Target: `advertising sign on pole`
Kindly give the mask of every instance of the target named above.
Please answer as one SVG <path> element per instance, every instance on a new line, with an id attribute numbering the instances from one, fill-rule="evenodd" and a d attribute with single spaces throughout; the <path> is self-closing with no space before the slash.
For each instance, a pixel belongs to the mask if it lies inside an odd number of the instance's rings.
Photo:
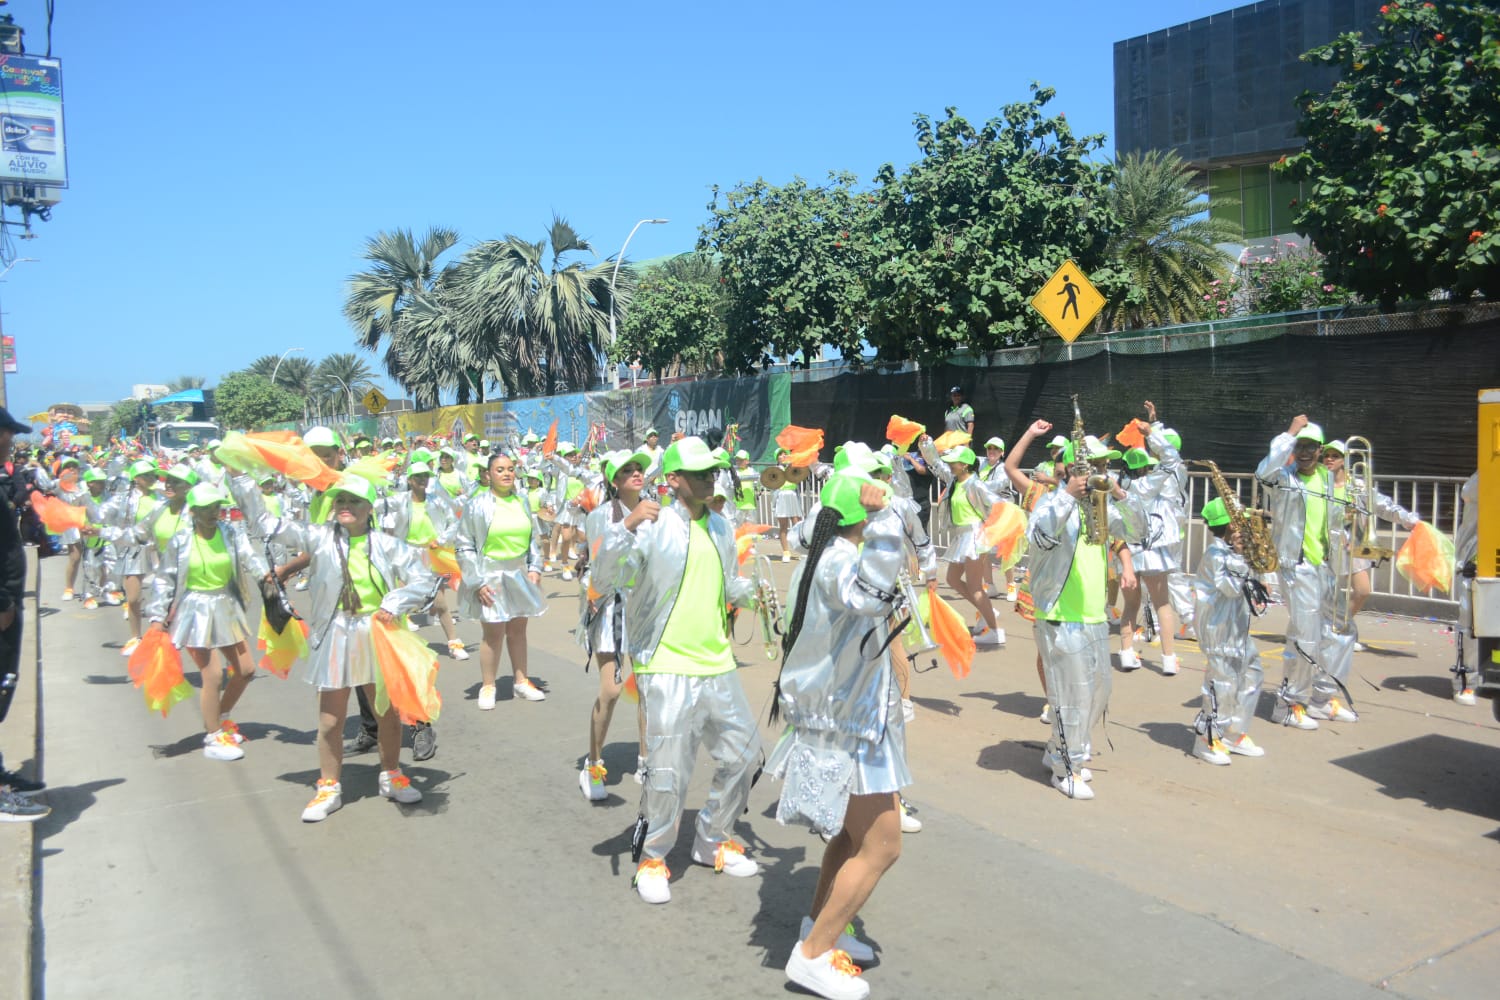
<path id="1" fill-rule="evenodd" d="M 14 337 L 5 334 L 0 340 L 0 357 L 3 357 L 3 371 L 7 374 L 13 374 L 18 372 L 17 360 L 16 358 Z"/>
<path id="2" fill-rule="evenodd" d="M 68 187 L 63 124 L 63 99 L 60 60 L 30 55 L 0 54 L 0 180 L 44 185 L 64 188 Z"/>

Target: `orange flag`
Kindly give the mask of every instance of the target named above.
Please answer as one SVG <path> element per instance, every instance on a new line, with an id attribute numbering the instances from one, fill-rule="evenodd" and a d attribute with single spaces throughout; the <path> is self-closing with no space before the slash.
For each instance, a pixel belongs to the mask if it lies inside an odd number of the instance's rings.
<path id="1" fill-rule="evenodd" d="M 1428 522 L 1421 521 L 1412 527 L 1409 537 L 1396 555 L 1396 569 L 1415 587 L 1422 590 L 1440 590 L 1445 593 L 1451 593 L 1455 564 L 1455 547 L 1453 541 Z"/>
<path id="2" fill-rule="evenodd" d="M 815 461 L 824 444 L 824 433 L 821 429 L 805 428 L 789 424 L 776 436 L 776 444 L 792 453 L 789 464 L 800 467 L 809 466 Z"/>
<path id="3" fill-rule="evenodd" d="M 550 457 L 555 454 L 557 443 L 558 420 L 554 419 L 551 424 L 545 437 L 542 446 L 542 451 L 544 455 Z"/>
<path id="4" fill-rule="evenodd" d="M 971 671 L 971 664 L 977 648 L 962 616 L 940 597 L 934 595 L 931 602 L 931 628 L 933 640 L 938 644 L 941 653 L 957 679 L 965 679 Z"/>
<path id="5" fill-rule="evenodd" d="M 370 626 L 372 643 L 379 667 L 376 679 L 376 711 L 383 714 L 391 705 L 395 707 L 403 724 L 435 721 L 440 713 L 441 697 L 436 688 L 438 660 L 427 644 L 407 629 L 372 619 Z"/>
<path id="6" fill-rule="evenodd" d="M 142 638 L 127 662 L 127 669 L 135 686 L 142 689 L 148 711 L 159 711 L 164 718 L 175 704 L 193 695 L 193 687 L 185 680 L 179 653 L 164 630 L 150 629 Z"/>
<path id="7" fill-rule="evenodd" d="M 217 452 L 221 459 L 251 471 L 272 470 L 320 491 L 326 491 L 338 481 L 340 474 L 326 465 L 303 441 L 300 436 L 290 431 L 268 431 L 240 435 L 233 432 L 226 435 Z"/>
<path id="8" fill-rule="evenodd" d="M 925 432 L 925 426 L 897 415 L 892 415 L 889 419 L 886 432 L 887 439 L 899 448 L 904 450 L 911 446 L 913 442 Z"/>
<path id="9" fill-rule="evenodd" d="M 935 448 L 940 455 L 948 450 L 970 444 L 972 437 L 968 432 L 955 430 L 945 432 L 933 441 Z"/>
<path id="10" fill-rule="evenodd" d="M 451 589 L 458 591 L 461 580 L 461 571 L 456 559 L 456 554 L 453 546 L 440 546 L 427 549 L 428 563 L 435 573 L 447 579 Z"/>
<path id="11" fill-rule="evenodd" d="M 1115 435 L 1115 442 L 1124 448 L 1135 448 L 1146 449 L 1146 434 L 1149 430 L 1149 425 L 1137 419 L 1131 421 Z"/>
<path id="12" fill-rule="evenodd" d="M 738 565 L 744 565 L 752 554 L 755 542 L 762 533 L 769 530 L 769 526 L 765 525 L 748 523 L 738 527 L 735 532 L 738 555 Z"/>
<path id="13" fill-rule="evenodd" d="M 257 649 L 263 654 L 258 662 L 259 666 L 281 679 L 287 679 L 291 667 L 296 661 L 306 656 L 309 649 L 308 637 L 310 633 L 309 626 L 301 619 L 291 619 L 283 632 L 277 634 L 263 614 L 257 638 Z"/>
<path id="14" fill-rule="evenodd" d="M 1018 505 L 1002 501 L 993 505 L 981 529 L 980 549 L 992 549 L 1000 560 L 1002 570 L 1012 568 L 1024 553 L 1025 549 L 1024 541 L 1028 518 Z"/>
<path id="15" fill-rule="evenodd" d="M 38 492 L 33 494 L 31 501 L 33 509 L 49 533 L 60 534 L 71 528 L 82 528 L 87 522 L 87 514 L 84 508 L 72 505 L 59 498 Z"/>

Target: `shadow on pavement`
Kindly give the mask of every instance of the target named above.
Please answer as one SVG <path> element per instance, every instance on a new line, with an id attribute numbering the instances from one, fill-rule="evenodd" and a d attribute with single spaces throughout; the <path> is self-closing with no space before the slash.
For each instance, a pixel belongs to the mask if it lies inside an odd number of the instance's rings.
<path id="1" fill-rule="evenodd" d="M 37 822 L 37 836 L 42 840 L 57 834 L 97 801 L 96 793 L 104 789 L 124 783 L 125 778 L 114 778 L 90 782 L 76 786 L 50 787 L 37 798 L 51 807 L 52 812 Z"/>
<path id="2" fill-rule="evenodd" d="M 1382 793 L 1396 799 L 1420 798 L 1430 808 L 1459 810 L 1491 820 L 1500 820 L 1500 749 L 1474 742 L 1436 734 L 1429 734 L 1392 745 L 1335 759 L 1331 762 L 1381 785 Z"/>
<path id="3" fill-rule="evenodd" d="M 961 707 L 954 702 L 944 699 L 912 697 L 913 703 L 934 712 L 953 717 L 957 717 L 961 712 Z"/>
<path id="4" fill-rule="evenodd" d="M 1145 722 L 1134 728 L 1144 733 L 1154 742 L 1161 746 L 1177 750 L 1187 756 L 1192 756 L 1194 733 L 1191 723 L 1173 722 Z"/>
<path id="5" fill-rule="evenodd" d="M 1050 775 L 1041 765 L 1040 761 L 1046 745 L 1041 741 L 1021 741 L 1007 740 L 980 750 L 976 763 L 980 768 L 997 771 L 1008 771 L 1041 784 L 1050 786 Z"/>
<path id="6" fill-rule="evenodd" d="M 270 738 L 277 742 L 298 745 L 314 745 L 317 737 L 317 729 L 307 730 L 294 729 L 274 723 L 247 722 L 238 725 L 241 732 L 250 742 Z"/>
<path id="7" fill-rule="evenodd" d="M 1002 695 L 991 692 L 963 692 L 960 697 L 986 700 L 994 703 L 994 709 L 1022 717 L 1034 719 L 1039 717 L 1043 707 L 1046 703 L 1044 697 L 1018 692 L 1013 692 Z"/>
<path id="8" fill-rule="evenodd" d="M 154 744 L 150 746 L 154 758 L 161 759 L 167 759 L 179 757 L 195 751 L 202 751 L 204 744 L 204 733 L 199 730 L 171 744 Z"/>
<path id="9" fill-rule="evenodd" d="M 1384 679 L 1381 684 L 1383 689 L 1402 691 L 1413 691 L 1446 701 L 1451 701 L 1453 697 L 1453 683 L 1450 675 L 1445 676 L 1429 675 L 1414 675 L 1410 676 L 1391 676 Z"/>
<path id="10" fill-rule="evenodd" d="M 83 683 L 94 685 L 119 685 L 130 684 L 132 679 L 127 675 L 113 675 L 91 674 L 85 675 L 82 679 Z"/>
<path id="11" fill-rule="evenodd" d="M 1411 659 L 1417 658 L 1417 653 L 1409 651 L 1383 647 L 1372 643 L 1366 643 L 1364 650 L 1357 654 L 1363 656 L 1372 655 L 1382 659 L 1404 658 Z"/>

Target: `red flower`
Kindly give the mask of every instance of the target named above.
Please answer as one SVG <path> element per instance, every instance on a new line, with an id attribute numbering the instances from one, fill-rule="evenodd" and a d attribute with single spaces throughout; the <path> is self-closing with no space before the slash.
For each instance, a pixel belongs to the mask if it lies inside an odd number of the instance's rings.
<path id="1" fill-rule="evenodd" d="M 1377 215 L 1384 216 L 1387 212 L 1387 208 L 1388 208 L 1386 204 L 1381 204 L 1377 210 Z"/>
<path id="2" fill-rule="evenodd" d="M 1374 131 L 1377 133 L 1383 133 L 1386 131 L 1386 127 L 1380 124 L 1376 124 L 1374 127 Z"/>
<path id="3" fill-rule="evenodd" d="M 1484 237 L 1485 233 L 1483 231 L 1475 230 L 1468 235 L 1468 242 L 1473 243 Z"/>
<path id="4" fill-rule="evenodd" d="M 1445 34 L 1440 32 L 1434 35 L 1434 40 L 1440 43 L 1445 40 Z"/>
<path id="5" fill-rule="evenodd" d="M 1384 15 L 1388 14 L 1390 10 L 1390 6 L 1384 5 L 1379 8 L 1381 14 Z"/>

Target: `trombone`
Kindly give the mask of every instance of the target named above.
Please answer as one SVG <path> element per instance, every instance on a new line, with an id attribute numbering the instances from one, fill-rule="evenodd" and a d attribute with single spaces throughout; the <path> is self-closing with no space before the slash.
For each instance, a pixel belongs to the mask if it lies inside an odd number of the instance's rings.
<path id="1" fill-rule="evenodd" d="M 763 638 L 765 654 L 768 660 L 776 661 L 780 652 L 780 639 L 783 633 L 781 625 L 782 611 L 768 557 L 757 554 L 752 563 L 757 614 Z"/>

